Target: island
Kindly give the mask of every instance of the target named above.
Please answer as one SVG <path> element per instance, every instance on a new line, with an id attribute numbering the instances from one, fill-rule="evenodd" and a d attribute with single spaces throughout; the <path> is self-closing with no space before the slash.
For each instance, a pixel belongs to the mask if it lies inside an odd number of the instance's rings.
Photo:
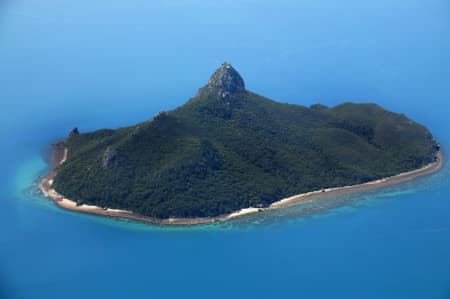
<path id="1" fill-rule="evenodd" d="M 61 207 L 75 211 L 163 224 L 185 225 L 222 221 L 246 214 L 270 210 L 301 201 L 314 199 L 326 194 L 358 191 L 400 182 L 434 172 L 441 168 L 443 159 L 440 146 L 426 127 L 413 121 L 406 116 L 388 111 L 374 103 L 362 104 L 346 103 L 333 107 L 318 104 L 308 107 L 274 101 L 247 90 L 240 74 L 229 63 L 224 63 L 213 74 L 206 85 L 192 98 L 179 108 L 171 111 L 162 111 L 151 118 L 134 126 L 83 133 L 74 128 L 66 139 L 53 144 L 51 172 L 38 184 L 42 191 Z"/>

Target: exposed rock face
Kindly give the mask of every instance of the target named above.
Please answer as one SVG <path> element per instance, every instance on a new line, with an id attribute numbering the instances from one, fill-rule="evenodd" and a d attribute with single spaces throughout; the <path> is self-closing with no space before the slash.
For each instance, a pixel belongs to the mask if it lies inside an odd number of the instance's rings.
<path id="1" fill-rule="evenodd" d="M 162 119 L 168 115 L 167 111 L 161 110 L 163 111 L 160 111 L 153 117 L 148 121 L 150 122 L 156 122 Z"/>
<path id="2" fill-rule="evenodd" d="M 218 96 L 222 98 L 227 98 L 229 95 L 245 91 L 245 85 L 243 80 L 239 73 L 228 63 L 224 62 L 221 66 L 210 78 L 207 85 L 200 89 L 196 96 L 200 96 L 209 93 L 217 93 Z"/>
<path id="3" fill-rule="evenodd" d="M 103 168 L 105 169 L 109 167 L 115 159 L 117 155 L 117 151 L 112 149 L 109 147 L 108 146 L 103 155 L 102 164 Z"/>
<path id="4" fill-rule="evenodd" d="M 79 131 L 78 128 L 74 127 L 76 128 L 72 128 L 69 134 L 69 138 L 74 136 L 79 135 Z"/>

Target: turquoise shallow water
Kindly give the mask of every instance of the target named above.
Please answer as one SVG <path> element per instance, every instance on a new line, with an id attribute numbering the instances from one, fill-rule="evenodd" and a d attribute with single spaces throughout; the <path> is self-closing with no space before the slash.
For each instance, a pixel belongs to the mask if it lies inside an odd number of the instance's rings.
<path id="1" fill-rule="evenodd" d="M 392 110 L 402 112 L 428 126 L 446 149 L 450 148 L 450 127 L 450 4 L 444 0 L 421 1 L 417 0 L 271 1 L 130 1 L 45 0 L 11 1 L 0 1 L 0 298 L 264 298 L 450 298 L 450 164 L 437 174 L 400 185 L 352 195 L 320 200 L 273 212 L 243 218 L 220 225 L 189 228 L 166 228 L 79 214 L 61 210 L 36 192 L 34 182 L 48 167 L 44 159 L 51 141 L 65 136 L 71 127 L 77 126 L 83 131 L 106 127 L 124 126 L 149 118 L 160 110 L 174 108 L 196 93 L 218 65 L 227 59 L 241 72 L 249 89 L 280 101 L 308 105 L 318 102 L 332 106 L 343 101 L 367 102 L 374 101 Z"/>

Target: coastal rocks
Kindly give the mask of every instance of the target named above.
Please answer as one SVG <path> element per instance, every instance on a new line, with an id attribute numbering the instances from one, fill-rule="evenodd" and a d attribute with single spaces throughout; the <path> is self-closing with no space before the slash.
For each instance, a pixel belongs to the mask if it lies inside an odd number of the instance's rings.
<path id="1" fill-rule="evenodd" d="M 220 98 L 225 99 L 231 95 L 234 94 L 245 91 L 245 85 L 243 80 L 239 73 L 228 63 L 224 62 L 219 69 L 218 68 L 210 78 L 206 86 L 205 86 L 198 91 L 197 96 L 207 95 L 212 93 L 216 95 Z"/>
<path id="2" fill-rule="evenodd" d="M 117 151 L 109 147 L 108 146 L 104 152 L 102 160 L 102 165 L 103 169 L 107 169 L 113 163 L 116 158 L 117 154 Z"/>
<path id="3" fill-rule="evenodd" d="M 69 133 L 69 138 L 71 138 L 71 137 L 79 135 L 79 131 L 77 127 L 73 128 L 72 128 Z"/>

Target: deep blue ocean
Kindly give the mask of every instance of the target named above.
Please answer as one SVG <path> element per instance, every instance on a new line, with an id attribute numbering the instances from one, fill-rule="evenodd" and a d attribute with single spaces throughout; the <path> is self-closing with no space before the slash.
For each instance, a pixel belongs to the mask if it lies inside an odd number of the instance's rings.
<path id="1" fill-rule="evenodd" d="M 450 146 L 450 2 L 446 0 L 267 0 L 217 1 L 195 0 L 0 0 L 0 299 L 83 298 L 373 298 L 441 299 L 450 298 L 450 164 L 437 174 L 399 185 L 348 196 L 324 199 L 216 225 L 181 228 L 167 228 L 74 213 L 60 209 L 36 192 L 35 179 L 49 169 L 46 160 L 50 142 L 65 137 L 74 125 L 84 132 L 105 127 L 114 128 L 130 125 L 150 118 L 160 110 L 170 110 L 182 104 L 206 83 L 211 73 L 224 61 L 230 62 L 243 76 L 248 89 L 279 101 L 308 105 L 320 103 L 332 106 L 345 101 L 378 103 L 391 110 L 403 113 L 428 127 L 447 151 Z"/>

